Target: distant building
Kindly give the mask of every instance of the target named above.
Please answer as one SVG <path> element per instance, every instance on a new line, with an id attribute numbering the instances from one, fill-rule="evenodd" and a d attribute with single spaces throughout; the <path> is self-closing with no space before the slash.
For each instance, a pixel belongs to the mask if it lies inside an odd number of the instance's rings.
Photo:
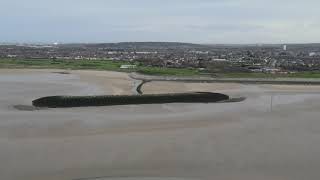
<path id="1" fill-rule="evenodd" d="M 286 51 L 287 51 L 287 45 L 283 45 L 283 50 Z"/>
<path id="2" fill-rule="evenodd" d="M 16 55 L 10 55 L 10 54 L 6 56 L 9 58 L 16 58 L 18 56 Z"/>
<path id="3" fill-rule="evenodd" d="M 228 60 L 224 59 L 214 59 L 211 61 L 216 62 L 230 62 Z"/>
<path id="4" fill-rule="evenodd" d="M 229 61 L 225 59 L 212 59 L 209 63 L 209 64 L 217 66 L 224 66 L 230 64 L 230 61 Z"/>
<path id="5" fill-rule="evenodd" d="M 280 72 L 280 69 L 276 68 L 263 68 L 262 71 L 266 73 L 276 73 Z"/>
<path id="6" fill-rule="evenodd" d="M 316 56 L 318 54 L 314 52 L 310 52 L 309 55 L 310 56 Z"/>
<path id="7" fill-rule="evenodd" d="M 136 68 L 136 65 L 121 65 L 120 69 L 132 69 Z"/>

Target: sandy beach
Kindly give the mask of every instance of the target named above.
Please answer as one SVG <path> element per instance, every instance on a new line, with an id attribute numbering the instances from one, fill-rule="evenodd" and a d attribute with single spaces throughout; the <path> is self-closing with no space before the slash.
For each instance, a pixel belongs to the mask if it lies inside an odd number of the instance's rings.
<path id="1" fill-rule="evenodd" d="M 126 73 L 99 71 L 44 70 L 0 69 L 0 179 L 9 180 L 58 180 L 125 179 L 129 177 L 133 179 L 169 179 L 207 180 L 211 179 L 228 180 L 286 180 L 319 179 L 320 158 L 318 154 L 320 150 L 320 86 L 223 84 L 211 83 L 151 82 L 143 86 L 143 93 L 155 93 L 201 91 L 225 93 L 234 97 L 247 97 L 246 101 L 235 103 L 192 104 L 164 104 L 59 109 L 44 109 L 32 111 L 22 111 L 13 107 L 17 105 L 31 105 L 31 101 L 39 97 L 57 95 L 91 95 L 114 94 L 133 94 L 134 82 Z"/>

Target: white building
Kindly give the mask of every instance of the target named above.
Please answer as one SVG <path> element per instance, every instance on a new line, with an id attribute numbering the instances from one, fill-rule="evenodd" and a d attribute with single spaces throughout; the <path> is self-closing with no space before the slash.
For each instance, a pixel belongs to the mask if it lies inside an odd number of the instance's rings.
<path id="1" fill-rule="evenodd" d="M 214 59 L 211 61 L 216 62 L 230 62 L 226 59 Z"/>
<path id="2" fill-rule="evenodd" d="M 132 69 L 136 68 L 136 65 L 121 65 L 120 69 Z"/>
<path id="3" fill-rule="evenodd" d="M 283 45 L 283 50 L 286 51 L 287 51 L 287 45 Z"/>
<path id="4" fill-rule="evenodd" d="M 310 56 L 316 56 L 318 54 L 314 52 L 310 52 L 309 55 Z"/>

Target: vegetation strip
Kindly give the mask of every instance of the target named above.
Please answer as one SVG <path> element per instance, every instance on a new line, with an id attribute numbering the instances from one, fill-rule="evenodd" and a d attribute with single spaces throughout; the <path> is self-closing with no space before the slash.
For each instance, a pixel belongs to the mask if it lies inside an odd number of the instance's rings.
<path id="1" fill-rule="evenodd" d="M 169 94 L 135 95 L 118 95 L 112 96 L 114 95 L 100 96 L 55 96 L 45 97 L 37 99 L 32 102 L 35 107 L 61 108 L 70 107 L 78 107 L 101 106 L 126 105 L 139 104 L 152 104 L 175 103 L 209 103 L 228 100 L 229 96 L 222 94 L 218 93 L 204 92 L 192 92 L 190 93 L 181 93 Z"/>
<path id="2" fill-rule="evenodd" d="M 34 69 L 50 69 L 85 70 L 102 70 L 124 72 L 134 72 L 138 71 L 142 73 L 160 75 L 166 75 L 189 76 L 193 76 L 199 74 L 197 69 L 181 68 L 172 68 L 152 67 L 140 65 L 137 65 L 137 68 L 129 69 L 122 69 L 121 66 L 127 64 L 131 63 L 122 61 L 102 60 L 75 60 L 53 59 L 18 59 L 0 58 L 0 68 L 11 69 L 27 68 Z"/>
<path id="3" fill-rule="evenodd" d="M 270 78 L 268 79 L 277 78 L 316 78 L 320 79 L 320 71 L 305 72 L 306 71 L 289 74 L 280 74 L 258 73 L 249 72 L 237 73 L 231 72 L 209 73 L 205 75 L 200 71 L 196 68 L 177 68 L 155 67 L 151 67 L 137 64 L 137 68 L 131 69 L 121 69 L 121 65 L 128 64 L 129 62 L 120 61 L 104 60 L 76 60 L 54 59 L 26 59 L 0 58 L 0 68 L 19 68 L 42 69 L 66 69 L 79 70 L 83 69 L 90 70 L 106 70 L 110 71 L 131 72 L 138 72 L 142 74 L 151 75 L 167 76 L 188 77 L 204 77 L 208 78 L 212 77 L 221 78 Z"/>
<path id="4" fill-rule="evenodd" d="M 234 83 L 255 84 L 276 84 L 297 85 L 320 85 L 320 79 L 316 78 L 280 78 L 282 77 L 274 78 L 245 78 L 241 77 L 237 78 L 223 78 L 217 77 L 219 78 L 207 77 L 196 77 L 188 76 L 190 77 L 184 76 L 186 77 L 172 76 L 155 76 L 147 75 L 136 73 L 130 73 L 129 75 L 132 79 L 144 81 L 174 81 L 178 82 L 209 83 Z"/>

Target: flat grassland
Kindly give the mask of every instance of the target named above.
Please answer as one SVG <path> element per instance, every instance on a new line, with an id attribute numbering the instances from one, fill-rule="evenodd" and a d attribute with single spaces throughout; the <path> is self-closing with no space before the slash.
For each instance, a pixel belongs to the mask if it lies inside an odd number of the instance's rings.
<path id="1" fill-rule="evenodd" d="M 134 69 L 120 69 L 121 65 L 128 64 L 128 62 L 115 61 L 109 60 L 62 60 L 40 59 L 0 59 L 0 68 L 5 69 L 11 68 L 18 69 L 22 68 L 43 69 L 59 69 L 82 70 L 106 70 L 110 71 L 129 72 L 138 71 L 142 73 L 156 75 L 172 75 L 191 76 L 200 74 L 196 69 L 190 69 L 168 68 L 154 67 L 142 66 L 138 66 Z"/>
<path id="2" fill-rule="evenodd" d="M 198 69 L 194 68 L 174 68 L 152 67 L 139 65 L 134 69 L 120 69 L 121 65 L 129 63 L 127 62 L 116 61 L 108 60 L 72 60 L 50 59 L 16 59 L 2 58 L 0 61 L 0 68 L 4 69 L 13 68 L 17 69 L 18 68 L 46 69 L 60 69 L 83 70 L 103 70 L 125 72 L 138 72 L 143 74 L 152 75 L 175 76 L 204 76 Z M 299 73 L 287 74 L 282 74 L 252 73 L 215 73 L 210 75 L 215 77 L 228 78 L 276 78 L 280 77 L 287 78 L 320 78 L 320 72 L 297 72 Z"/>

